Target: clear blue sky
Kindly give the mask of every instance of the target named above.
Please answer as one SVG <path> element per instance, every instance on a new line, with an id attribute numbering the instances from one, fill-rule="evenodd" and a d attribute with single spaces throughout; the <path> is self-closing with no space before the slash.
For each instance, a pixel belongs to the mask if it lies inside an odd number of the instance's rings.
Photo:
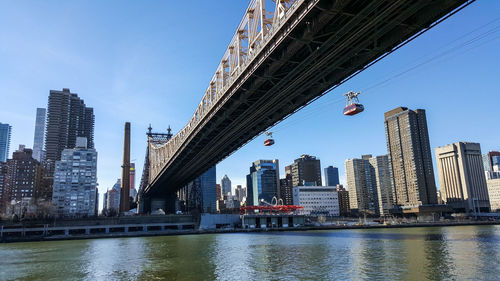
<path id="1" fill-rule="evenodd" d="M 149 123 L 157 130 L 165 130 L 170 124 L 175 132 L 184 126 L 199 102 L 246 8 L 248 1 L 225 0 L 210 1 L 0 1 L 0 122 L 12 124 L 11 153 L 20 143 L 32 148 L 36 107 L 46 107 L 49 89 L 69 88 L 83 98 L 88 106 L 94 107 L 96 116 L 95 141 L 98 152 L 98 181 L 101 192 L 112 187 L 121 172 L 123 126 L 125 121 L 132 121 L 132 158 L 138 163 L 137 186 L 141 176 L 146 144 L 145 133 Z M 216 166 L 218 183 L 225 173 L 237 184 L 245 185 L 245 177 L 252 160 L 279 158 L 281 171 L 303 153 L 320 157 L 323 168 L 329 165 L 338 166 L 343 179 L 345 159 L 367 154 L 380 155 L 386 153 L 383 113 L 397 106 L 426 109 L 432 148 L 458 141 L 480 142 L 483 151 L 500 149 L 500 132 L 498 123 L 500 43 L 500 1 L 480 0 L 350 81 L 274 128 L 276 145 L 263 147 L 264 136 L 260 136 Z M 364 91 L 360 97 L 366 108 L 364 113 L 354 117 L 345 117 L 341 114 L 343 106 L 342 94 L 350 90 Z M 397 74 L 428 60 L 432 60 L 403 75 Z M 386 84 L 370 87 L 389 78 Z"/>

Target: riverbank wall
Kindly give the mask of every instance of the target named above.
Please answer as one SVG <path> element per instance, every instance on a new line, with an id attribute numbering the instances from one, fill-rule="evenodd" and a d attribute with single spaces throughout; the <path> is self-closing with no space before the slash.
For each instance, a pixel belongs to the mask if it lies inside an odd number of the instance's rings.
<path id="1" fill-rule="evenodd" d="M 196 229 L 190 224 L 162 225 L 163 223 L 149 224 L 145 227 L 141 227 L 129 228 L 125 225 L 114 225 L 107 231 L 102 229 L 107 226 L 100 226 L 100 231 L 89 231 L 81 230 L 87 228 L 79 228 L 77 232 L 75 227 L 73 231 L 54 233 L 50 235 L 45 235 L 39 232 L 44 230 L 37 229 L 38 232 L 32 234 L 25 231 L 23 236 L 21 230 L 17 233 L 20 235 L 5 235 L 5 231 L 0 239 L 1 243 L 21 242 L 50 241 L 109 238 L 142 237 L 159 236 L 182 235 L 209 234 L 220 233 L 243 233 L 266 232 L 299 231 L 324 230 L 366 229 L 391 228 L 430 227 L 446 227 L 476 225 L 500 225 L 499 221 L 460 221 L 458 222 L 434 222 L 386 225 L 380 224 L 358 225 L 334 225 L 312 226 L 286 227 L 243 229 L 242 228 L 220 229 Z"/>

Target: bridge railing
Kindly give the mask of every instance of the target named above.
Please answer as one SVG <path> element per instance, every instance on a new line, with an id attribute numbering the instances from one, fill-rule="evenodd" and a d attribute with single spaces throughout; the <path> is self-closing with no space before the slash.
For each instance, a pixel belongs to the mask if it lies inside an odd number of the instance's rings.
<path id="1" fill-rule="evenodd" d="M 245 12 L 245 14 L 236 31 L 213 76 L 210 81 L 207 89 L 189 122 L 171 139 L 166 144 L 156 144 L 149 141 L 150 165 L 150 182 L 153 182 L 157 177 L 163 168 L 186 141 L 193 131 L 197 127 L 207 114 L 213 111 L 215 106 L 216 111 L 224 104 L 229 97 L 226 93 L 232 85 L 246 70 L 249 65 L 289 18 L 293 13 L 305 0 L 273 0 L 272 2 L 268 0 L 252 0 Z"/>

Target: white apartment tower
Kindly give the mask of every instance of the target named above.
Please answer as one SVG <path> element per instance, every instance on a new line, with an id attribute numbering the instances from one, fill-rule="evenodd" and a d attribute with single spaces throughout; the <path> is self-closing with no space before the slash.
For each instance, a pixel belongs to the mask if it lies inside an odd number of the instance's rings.
<path id="1" fill-rule="evenodd" d="M 83 217 L 95 215 L 97 182 L 97 153 L 95 149 L 91 148 L 87 148 L 87 139 L 83 137 L 78 137 L 76 141 L 76 147 L 73 149 L 64 149 L 61 155 L 61 160 L 57 161 L 55 166 L 53 190 L 52 202 L 56 206 L 58 214 L 65 217 Z"/>

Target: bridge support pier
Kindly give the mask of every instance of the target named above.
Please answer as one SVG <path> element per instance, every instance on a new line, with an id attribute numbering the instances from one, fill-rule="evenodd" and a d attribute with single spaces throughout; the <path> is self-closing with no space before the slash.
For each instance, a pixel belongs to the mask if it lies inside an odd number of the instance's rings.
<path id="1" fill-rule="evenodd" d="M 164 198 L 151 198 L 150 201 L 150 211 L 153 212 L 157 211 L 157 210 L 161 209 L 166 212 L 165 208 L 166 206 L 166 202 Z"/>
<path id="2" fill-rule="evenodd" d="M 176 192 L 167 192 L 169 193 L 164 193 L 160 195 L 152 195 L 151 197 L 143 198 L 142 203 L 143 201 L 143 208 L 142 206 L 143 213 L 149 213 L 159 210 L 157 209 L 161 209 L 167 214 L 175 214 L 176 210 L 177 210 L 176 206 L 178 200 Z"/>

